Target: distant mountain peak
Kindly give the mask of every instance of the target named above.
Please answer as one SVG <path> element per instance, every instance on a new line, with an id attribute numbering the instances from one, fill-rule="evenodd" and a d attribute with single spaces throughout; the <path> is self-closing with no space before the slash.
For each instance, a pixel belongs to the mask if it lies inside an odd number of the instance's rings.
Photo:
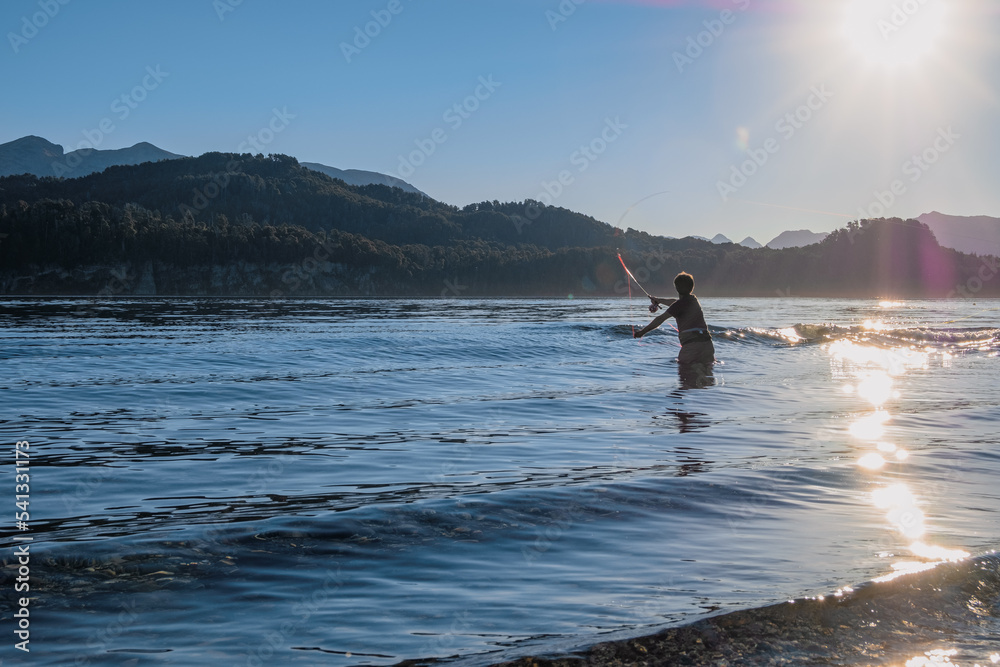
<path id="1" fill-rule="evenodd" d="M 988 216 L 957 216 L 944 214 L 937 211 L 921 215 L 916 219 L 926 225 L 934 234 L 940 245 L 967 253 L 1000 256 L 1000 218 Z"/>
<path id="2" fill-rule="evenodd" d="M 30 135 L 0 145 L 0 177 L 28 173 L 36 176 L 79 177 L 103 170 L 110 166 L 138 164 L 144 162 L 184 157 L 161 149 L 147 142 L 141 142 L 129 148 L 106 150 L 86 149 L 64 153 L 64 147 L 35 135 Z"/>
<path id="3" fill-rule="evenodd" d="M 52 175 L 52 170 L 50 166 L 53 162 L 63 158 L 64 150 L 62 146 L 53 143 L 41 137 L 30 135 L 0 145 L 0 176 L 15 175 L 29 173 L 36 175 Z"/>
<path id="4" fill-rule="evenodd" d="M 375 184 L 386 185 L 392 187 L 398 187 L 404 191 L 422 195 L 426 197 L 428 195 L 405 181 L 398 178 L 377 172 L 353 169 L 343 170 L 319 163 L 301 162 L 301 166 L 343 181 L 349 185 L 360 186 Z"/>
<path id="5" fill-rule="evenodd" d="M 0 148 L 8 146 L 26 146 L 41 145 L 45 147 L 54 147 L 59 149 L 60 154 L 63 150 L 62 146 L 55 144 L 44 138 L 36 135 L 28 135 L 1 145 Z"/>
<path id="6" fill-rule="evenodd" d="M 131 165 L 187 157 L 166 151 L 144 140 L 126 148 L 110 149 L 83 149 L 65 153 L 63 146 L 55 144 L 40 136 L 28 135 L 0 145 L 0 177 L 29 173 L 39 177 L 52 176 L 74 178 L 102 171 L 110 166 Z M 342 170 L 316 163 L 300 163 L 305 167 L 344 181 L 350 185 L 360 186 L 378 184 L 401 188 L 405 191 L 428 196 L 410 184 L 397 178 L 380 173 L 353 169 Z"/>
<path id="7" fill-rule="evenodd" d="M 759 249 L 764 246 L 761 244 L 752 237 L 750 235 L 738 243 L 740 245 L 748 248 L 755 249 Z"/>
<path id="8" fill-rule="evenodd" d="M 730 239 L 723 234 L 719 233 L 711 239 L 711 243 L 718 244 L 733 243 Z"/>
<path id="9" fill-rule="evenodd" d="M 828 233 L 817 233 L 804 229 L 802 230 L 791 230 L 783 232 L 766 244 L 767 247 L 773 249 L 780 249 L 794 247 L 800 247 L 819 243 L 829 235 Z"/>

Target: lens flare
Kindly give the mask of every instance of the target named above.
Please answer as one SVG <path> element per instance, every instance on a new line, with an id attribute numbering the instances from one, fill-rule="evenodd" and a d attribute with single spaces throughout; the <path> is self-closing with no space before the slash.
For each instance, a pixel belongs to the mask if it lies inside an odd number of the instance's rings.
<path id="1" fill-rule="evenodd" d="M 749 131 L 746 127 L 738 127 L 736 131 L 736 147 L 741 151 L 745 151 L 749 149 L 750 136 Z"/>

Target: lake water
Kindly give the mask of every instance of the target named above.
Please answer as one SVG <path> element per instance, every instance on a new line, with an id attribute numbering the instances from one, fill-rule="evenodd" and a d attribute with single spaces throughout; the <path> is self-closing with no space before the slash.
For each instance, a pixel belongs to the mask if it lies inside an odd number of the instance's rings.
<path id="1" fill-rule="evenodd" d="M 629 331 L 651 317 L 639 300 L 59 300 L 0 300 L 0 393 L 9 520 L 3 530 L 3 665 L 389 665 L 407 659 L 450 658 L 458 664 L 483 665 L 530 654 L 554 655 L 613 638 L 644 635 L 713 615 L 753 618 L 775 603 L 845 605 L 861 596 L 881 621 L 788 629 L 810 664 L 872 662 L 970 665 L 1000 662 L 1000 576 L 994 549 L 1000 547 L 1000 302 L 968 299 L 892 302 L 778 298 L 702 300 L 720 362 L 711 381 L 694 388 L 678 378 L 676 333 L 667 325 L 638 342 Z M 16 545 L 30 544 L 30 655 L 14 648 Z M 26 531 L 13 530 L 15 441 L 30 441 L 30 520 Z M 839 655 L 807 648 L 836 640 Z"/>

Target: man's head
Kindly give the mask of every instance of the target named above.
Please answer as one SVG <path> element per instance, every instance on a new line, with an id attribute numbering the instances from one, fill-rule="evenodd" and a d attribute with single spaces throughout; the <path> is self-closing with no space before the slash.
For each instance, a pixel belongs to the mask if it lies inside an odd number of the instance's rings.
<path id="1" fill-rule="evenodd" d="M 680 272 L 674 279 L 674 285 L 679 295 L 684 296 L 691 294 L 694 288 L 694 280 L 692 275 L 686 272 Z"/>

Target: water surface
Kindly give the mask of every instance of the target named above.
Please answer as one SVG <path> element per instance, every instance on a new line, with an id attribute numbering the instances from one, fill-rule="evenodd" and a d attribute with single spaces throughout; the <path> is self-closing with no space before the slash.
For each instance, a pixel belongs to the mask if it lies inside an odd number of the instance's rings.
<path id="1" fill-rule="evenodd" d="M 748 613 L 787 599 L 826 596 L 947 560 L 978 582 L 1000 539 L 997 361 L 1000 346 L 997 302 L 961 300 L 888 302 L 785 299 L 703 299 L 721 363 L 710 386 L 690 388 L 678 378 L 676 334 L 668 326 L 636 342 L 629 326 L 649 321 L 644 305 L 623 300 L 7 300 L 0 302 L 3 442 L 31 441 L 31 519 L 32 653 L 2 649 L 8 664 L 268 664 L 387 665 L 406 659 L 452 658 L 471 665 L 565 650 L 732 612 Z M 943 633 L 917 633 L 896 652 L 945 651 L 955 664 L 989 663 L 998 610 L 996 598 L 981 600 L 983 627 L 974 632 L 951 620 Z M 901 622 L 942 604 L 915 592 L 891 620 Z M 6 546 L 3 623 L 11 627 L 13 547 Z M 970 595 L 961 585 L 948 604 L 967 609 Z M 864 643 L 875 630 L 848 630 L 848 642 Z"/>

